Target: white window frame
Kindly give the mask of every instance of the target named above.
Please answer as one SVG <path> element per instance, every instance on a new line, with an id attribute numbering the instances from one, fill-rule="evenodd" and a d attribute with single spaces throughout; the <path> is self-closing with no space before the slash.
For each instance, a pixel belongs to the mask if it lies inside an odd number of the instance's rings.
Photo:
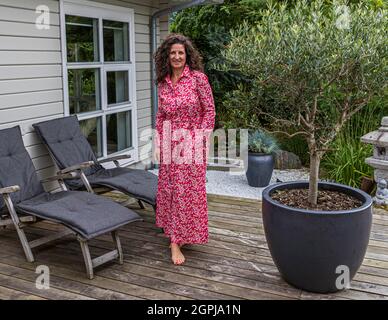
<path id="1" fill-rule="evenodd" d="M 70 115 L 69 104 L 68 79 L 68 69 L 75 69 L 96 68 L 100 70 L 100 98 L 101 110 L 77 114 L 80 121 L 98 117 L 102 117 L 102 147 L 103 157 L 98 159 L 103 159 L 123 154 L 128 154 L 132 157 L 128 160 L 120 160 L 120 165 L 127 165 L 138 162 L 139 153 L 138 148 L 137 107 L 136 86 L 135 53 L 135 35 L 134 10 L 130 8 L 110 5 L 83 0 L 60 0 L 60 13 L 61 35 L 62 58 L 64 108 L 64 116 Z M 65 15 L 72 15 L 98 19 L 99 61 L 95 62 L 77 63 L 67 63 L 66 25 L 65 20 Z M 128 23 L 129 29 L 128 35 L 129 53 L 129 62 L 104 62 L 103 33 L 102 20 L 110 20 Z M 112 154 L 107 155 L 107 132 L 106 115 L 130 110 L 131 114 L 131 130 L 132 147 Z M 107 80 L 106 76 L 108 71 L 128 71 L 128 91 L 129 102 L 115 105 L 108 107 L 106 90 Z M 106 163 L 105 168 L 114 167 L 113 163 Z"/>

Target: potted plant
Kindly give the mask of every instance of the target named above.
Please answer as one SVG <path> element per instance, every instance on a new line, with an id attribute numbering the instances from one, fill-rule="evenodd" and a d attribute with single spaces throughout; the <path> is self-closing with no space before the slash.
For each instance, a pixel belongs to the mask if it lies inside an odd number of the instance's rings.
<path id="1" fill-rule="evenodd" d="M 271 179 L 274 167 L 274 158 L 272 153 L 278 148 L 277 144 L 274 138 L 268 134 L 259 130 L 254 131 L 250 131 L 248 137 L 248 164 L 246 172 L 246 176 L 248 181 L 248 184 L 253 187 L 266 187 L 269 183 Z"/>
<path id="2" fill-rule="evenodd" d="M 283 133 L 290 137 L 297 135 L 303 136 L 308 144 L 310 163 L 309 181 L 287 182 L 269 186 L 263 192 L 262 212 L 265 234 L 272 257 L 283 278 L 292 285 L 305 290 L 324 293 L 337 291 L 347 286 L 362 263 L 369 241 L 372 217 L 372 198 L 361 190 L 344 185 L 319 181 L 319 168 L 321 159 L 346 121 L 366 106 L 372 98 L 382 96 L 387 87 L 387 10 L 383 8 L 369 8 L 364 4 L 347 6 L 343 3 L 326 4 L 322 1 L 298 1 L 292 9 L 283 5 L 272 7 L 264 12 L 261 22 L 253 29 L 246 25 L 232 34 L 232 40 L 223 53 L 228 62 L 224 67 L 239 71 L 252 79 L 250 85 L 231 93 L 231 97 L 240 97 L 239 106 L 247 114 L 251 114 L 251 125 L 255 118 L 270 125 L 270 131 Z M 243 103 L 246 98 L 250 103 Z"/>

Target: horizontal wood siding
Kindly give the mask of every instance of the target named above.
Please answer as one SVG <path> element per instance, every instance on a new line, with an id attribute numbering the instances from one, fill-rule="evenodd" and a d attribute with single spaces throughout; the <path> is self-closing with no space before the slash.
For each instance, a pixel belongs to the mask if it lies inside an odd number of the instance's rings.
<path id="1" fill-rule="evenodd" d="M 63 91 L 61 67 L 61 54 L 59 16 L 59 2 L 52 0 L 0 0 L 0 129 L 20 125 L 22 129 L 24 142 L 38 172 L 39 179 L 55 173 L 55 169 L 46 149 L 33 132 L 32 124 L 47 119 L 63 116 Z M 35 21 L 39 14 L 35 12 L 36 6 L 45 5 L 50 9 L 50 28 L 41 30 L 36 27 Z"/>
<path id="2" fill-rule="evenodd" d="M 164 16 L 159 19 L 160 27 L 160 39 L 162 40 L 166 38 L 166 37 L 169 33 L 169 16 L 167 15 L 165 16 Z M 164 9 L 165 8 L 171 6 L 171 4 L 169 0 L 160 0 L 160 7 Z"/>
<path id="3" fill-rule="evenodd" d="M 46 149 L 33 131 L 32 124 L 37 122 L 64 116 L 60 27 L 59 0 L 0 0 L 0 129 L 20 125 L 23 133 L 23 139 L 37 169 L 40 178 L 44 178 L 55 173 L 55 168 Z M 97 2 L 135 9 L 136 78 L 139 151 L 139 161 L 150 157 L 151 153 L 143 150 L 145 145 L 151 141 L 151 63 L 150 28 L 149 24 L 151 15 L 160 8 L 159 0 L 97 0 Z M 46 5 L 50 10 L 50 29 L 38 30 L 35 25 L 35 19 L 40 15 L 35 12 L 38 5 Z M 142 163 L 136 165 L 142 167 Z"/>

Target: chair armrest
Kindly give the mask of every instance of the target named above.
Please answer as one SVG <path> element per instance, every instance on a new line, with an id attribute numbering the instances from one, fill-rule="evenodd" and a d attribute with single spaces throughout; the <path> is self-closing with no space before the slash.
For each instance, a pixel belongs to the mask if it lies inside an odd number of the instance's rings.
<path id="1" fill-rule="evenodd" d="M 69 167 L 58 171 L 59 174 L 63 174 L 71 172 L 76 171 L 83 169 L 88 168 L 96 164 L 92 161 L 88 161 L 86 162 L 85 162 L 75 165 Z"/>
<path id="2" fill-rule="evenodd" d="M 105 163 L 108 162 L 114 162 L 115 166 L 119 168 L 120 166 L 119 162 L 117 161 L 125 159 L 130 159 L 131 157 L 132 156 L 128 154 L 126 155 L 120 155 L 112 157 L 105 159 L 102 160 L 97 162 L 99 164 Z"/>
<path id="3" fill-rule="evenodd" d="M 3 188 L 0 188 L 0 194 L 8 194 L 16 192 L 20 190 L 20 186 L 16 185 L 7 187 Z"/>
<path id="4" fill-rule="evenodd" d="M 41 183 L 51 182 L 54 181 L 70 179 L 75 179 L 80 177 L 78 173 L 76 172 L 68 172 L 70 173 L 63 174 L 59 174 L 45 179 L 41 180 Z"/>
<path id="5" fill-rule="evenodd" d="M 114 162 L 119 160 L 130 159 L 131 157 L 131 155 L 120 155 L 116 156 L 105 159 L 102 160 L 97 162 L 99 164 L 108 162 L 112 162 L 112 161 Z"/>

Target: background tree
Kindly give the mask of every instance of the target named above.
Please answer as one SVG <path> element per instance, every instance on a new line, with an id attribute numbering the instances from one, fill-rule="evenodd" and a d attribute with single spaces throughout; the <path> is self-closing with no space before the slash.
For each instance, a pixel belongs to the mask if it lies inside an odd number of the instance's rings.
<path id="1" fill-rule="evenodd" d="M 173 32 L 181 33 L 191 38 L 204 58 L 205 70 L 213 87 L 215 100 L 217 109 L 217 126 L 224 126 L 228 121 L 229 115 L 223 102 L 226 93 L 236 88 L 237 84 L 242 84 L 249 85 L 249 80 L 236 70 L 231 70 L 225 71 L 214 68 L 214 64 L 223 64 L 223 59 L 221 52 L 230 41 L 230 31 L 237 29 L 245 22 L 250 26 L 253 26 L 261 20 L 263 10 L 268 8 L 270 2 L 266 0 L 225 0 L 223 4 L 219 5 L 208 5 L 189 8 L 172 15 L 170 21 L 170 31 Z M 272 3 L 281 3 L 291 8 L 299 1 L 295 0 L 273 0 Z M 374 7 L 380 7 L 384 5 L 384 0 L 366 0 Z M 332 0 L 326 0 L 324 4 L 331 5 Z M 357 4 L 360 0 L 350 1 Z"/>
<path id="2" fill-rule="evenodd" d="M 251 81 L 249 87 L 243 84 L 236 90 L 228 95 L 229 107 L 252 116 L 244 118 L 244 127 L 259 127 L 264 120 L 272 132 L 279 132 L 289 137 L 300 135 L 307 141 L 310 160 L 309 202 L 314 205 L 317 201 L 319 168 L 321 159 L 340 130 L 350 118 L 364 108 L 371 99 L 386 94 L 388 73 L 387 61 L 388 57 L 388 38 L 387 9 L 370 10 L 364 3 L 348 6 L 337 1 L 331 8 L 324 6 L 324 1 L 302 1 L 296 2 L 295 8 L 288 8 L 284 5 L 272 5 L 262 13 L 261 22 L 254 27 L 246 23 L 236 31 L 231 32 L 231 41 L 223 53 L 226 63 L 219 69 L 225 71 L 233 70 L 241 73 Z"/>
<path id="3" fill-rule="evenodd" d="M 191 38 L 204 59 L 205 71 L 209 77 L 213 89 L 215 101 L 217 109 L 217 126 L 223 126 L 223 122 L 226 117 L 222 102 L 225 96 L 225 93 L 234 89 L 238 83 L 246 83 L 247 79 L 237 71 L 231 70 L 226 71 L 215 69 L 212 65 L 224 63 L 221 52 L 230 40 L 230 31 L 237 28 L 245 21 L 250 25 L 255 24 L 260 19 L 261 9 L 266 8 L 266 0 L 225 0 L 224 4 L 220 5 L 207 5 L 190 8 L 172 16 L 171 21 L 170 31 L 181 33 Z"/>

